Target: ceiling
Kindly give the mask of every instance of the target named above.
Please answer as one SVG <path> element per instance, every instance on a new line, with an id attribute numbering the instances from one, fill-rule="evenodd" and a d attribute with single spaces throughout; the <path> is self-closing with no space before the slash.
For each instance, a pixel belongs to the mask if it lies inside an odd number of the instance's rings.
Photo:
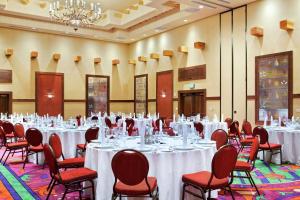
<path id="1" fill-rule="evenodd" d="M 236 7 L 256 1 L 257 0 L 93 0 L 101 3 L 103 10 L 103 16 L 101 20 L 94 25 L 89 27 L 81 27 L 78 31 L 74 31 L 72 27 L 65 26 L 64 24 L 57 23 L 51 20 L 48 13 L 49 5 L 49 0 L 0 0 L 0 26 L 27 30 L 79 37 L 90 38 L 101 40 L 125 43 L 131 43 L 149 36 L 175 28 L 191 22 L 229 10 Z"/>

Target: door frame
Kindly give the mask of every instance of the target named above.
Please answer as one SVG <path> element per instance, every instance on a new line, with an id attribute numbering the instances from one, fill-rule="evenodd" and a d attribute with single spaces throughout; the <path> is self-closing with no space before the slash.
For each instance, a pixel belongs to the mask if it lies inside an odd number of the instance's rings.
<path id="1" fill-rule="evenodd" d="M 173 92 L 174 88 L 174 77 L 173 70 L 166 70 L 168 71 L 164 71 L 156 72 L 156 113 L 158 113 L 157 106 L 158 108 L 157 103 L 158 105 L 158 99 L 157 101 L 158 94 L 157 89 L 158 91 L 158 75 L 166 73 L 171 73 L 172 77 L 172 84 L 171 88 L 172 92 L 171 96 L 172 98 L 172 106 L 171 111 L 173 116 L 174 110 L 173 111 L 174 104 L 173 106 L 174 91 Z"/>
<path id="2" fill-rule="evenodd" d="M 8 109 L 8 114 L 12 114 L 12 94 L 14 94 L 10 91 L 0 91 L 0 95 L 8 95 L 9 102 Z"/>
<path id="3" fill-rule="evenodd" d="M 207 104 L 206 89 L 195 89 L 193 90 L 179 90 L 178 93 L 178 113 L 180 116 L 181 110 L 181 94 L 197 93 L 203 93 L 204 95 L 204 100 L 205 116 L 207 113 L 207 107 L 206 109 Z"/>
<path id="4" fill-rule="evenodd" d="M 63 118 L 64 116 L 64 73 L 50 72 L 36 72 L 35 75 L 35 112 L 38 113 L 38 93 L 37 95 L 38 87 L 39 87 L 38 84 L 37 76 L 40 75 L 55 75 L 62 76 L 62 84 L 61 82 L 62 88 L 62 102 L 61 106 L 62 112 L 61 114 Z"/>

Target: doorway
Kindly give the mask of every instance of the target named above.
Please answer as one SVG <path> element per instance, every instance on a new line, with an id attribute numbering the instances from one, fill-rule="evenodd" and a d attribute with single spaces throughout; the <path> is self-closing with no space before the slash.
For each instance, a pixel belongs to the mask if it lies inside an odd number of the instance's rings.
<path id="1" fill-rule="evenodd" d="M 0 92 L 0 113 L 4 113 L 11 114 L 12 112 L 12 92 Z"/>
<path id="2" fill-rule="evenodd" d="M 202 116 L 206 116 L 206 90 L 204 89 L 200 89 L 202 90 L 192 90 L 182 91 L 178 91 L 178 95 L 179 101 L 178 110 L 180 115 L 183 114 L 188 117 L 198 115 L 196 114 L 200 114 Z"/>

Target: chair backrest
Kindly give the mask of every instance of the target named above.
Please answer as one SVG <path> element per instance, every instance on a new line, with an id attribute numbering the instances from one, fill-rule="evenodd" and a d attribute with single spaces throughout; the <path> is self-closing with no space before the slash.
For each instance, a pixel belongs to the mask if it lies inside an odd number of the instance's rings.
<path id="1" fill-rule="evenodd" d="M 14 133 L 14 127 L 12 123 L 8 121 L 4 121 L 2 124 L 3 129 L 5 133 L 5 134 L 9 134 Z"/>
<path id="2" fill-rule="evenodd" d="M 54 133 L 50 135 L 49 140 L 49 145 L 52 147 L 53 151 L 54 154 L 56 159 L 60 158 L 61 157 L 63 153 L 62 152 L 62 146 L 60 138 L 56 133 Z"/>
<path id="3" fill-rule="evenodd" d="M 204 127 L 202 123 L 200 122 L 194 122 L 194 126 L 196 130 L 203 139 L 204 134 L 203 136 L 203 131 Z"/>
<path id="4" fill-rule="evenodd" d="M 259 136 L 260 144 L 263 144 L 268 143 L 268 133 L 266 129 L 260 126 L 258 126 L 254 128 L 253 131 L 253 136 L 257 136 L 257 135 Z"/>
<path id="5" fill-rule="evenodd" d="M 92 139 L 93 140 L 95 140 L 99 137 L 98 136 L 99 127 L 92 127 L 90 128 L 86 131 L 85 136 L 86 143 L 90 143 Z"/>
<path id="6" fill-rule="evenodd" d="M 258 136 L 254 136 L 256 137 L 254 138 L 252 143 L 250 152 L 249 156 L 249 160 L 251 161 L 255 161 L 256 160 L 259 148 L 259 141 Z"/>
<path id="7" fill-rule="evenodd" d="M 130 186 L 136 185 L 147 179 L 149 168 L 149 164 L 147 158 L 141 152 L 131 149 L 125 149 L 116 153 L 113 158 L 111 164 L 112 170 L 114 174 L 115 178 L 115 181 L 119 180 L 123 183 L 127 185 L 132 185 Z"/>
<path id="8" fill-rule="evenodd" d="M 253 131 L 252 133 L 252 127 L 251 123 L 245 120 L 243 123 L 242 128 L 242 132 L 243 130 L 244 134 L 250 136 L 248 135 L 252 135 Z"/>
<path id="9" fill-rule="evenodd" d="M 105 123 L 107 126 L 107 127 L 111 128 L 112 126 L 111 120 L 107 117 L 105 117 Z"/>
<path id="10" fill-rule="evenodd" d="M 212 161 L 212 173 L 216 178 L 221 179 L 225 178 L 230 176 L 230 175 L 233 171 L 237 161 L 238 153 L 236 149 L 233 145 L 224 145 L 226 146 L 222 146 L 215 154 Z"/>
<path id="11" fill-rule="evenodd" d="M 228 141 L 227 134 L 223 129 L 218 129 L 214 131 L 211 136 L 211 140 L 216 141 L 216 148 L 219 149 L 224 145 L 226 145 Z"/>
<path id="12" fill-rule="evenodd" d="M 119 119 L 122 119 L 122 117 L 118 115 L 118 117 L 117 115 L 115 119 L 116 123 L 117 123 Z"/>
<path id="13" fill-rule="evenodd" d="M 37 146 L 42 145 L 43 140 L 43 136 L 41 132 L 38 129 L 34 128 L 28 128 L 26 132 L 26 136 L 25 136 L 27 141 L 29 145 L 36 147 Z"/>
<path id="14" fill-rule="evenodd" d="M 93 116 L 92 115 L 91 120 L 96 121 L 98 120 L 98 116 Z"/>
<path id="15" fill-rule="evenodd" d="M 227 128 L 229 128 L 233 121 L 231 118 L 226 118 L 225 121 L 227 124 Z"/>
<path id="16" fill-rule="evenodd" d="M 16 123 L 14 126 L 14 128 L 15 132 L 14 130 L 15 137 L 20 138 L 25 138 L 25 131 L 24 126 L 20 123 Z"/>
<path id="17" fill-rule="evenodd" d="M 6 136 L 2 126 L 0 126 L 0 139 L 4 146 L 6 145 Z"/>
<path id="18" fill-rule="evenodd" d="M 49 169 L 51 177 L 55 176 L 55 175 L 59 174 L 59 169 L 57 165 L 57 163 L 54 152 L 51 146 L 47 144 L 44 144 L 43 147 L 45 158 L 45 160 L 47 164 L 49 167 Z"/>
<path id="19" fill-rule="evenodd" d="M 126 126 L 127 128 L 131 126 L 134 126 L 134 120 L 131 118 L 126 118 L 125 121 L 126 122 Z"/>
<path id="20" fill-rule="evenodd" d="M 4 121 L 0 120 L 0 126 L 2 126 L 3 122 Z"/>
<path id="21" fill-rule="evenodd" d="M 165 122 L 164 118 L 160 118 L 156 120 L 155 123 L 156 128 L 159 128 L 159 122 L 161 119 L 162 123 L 163 128 L 165 123 Z"/>

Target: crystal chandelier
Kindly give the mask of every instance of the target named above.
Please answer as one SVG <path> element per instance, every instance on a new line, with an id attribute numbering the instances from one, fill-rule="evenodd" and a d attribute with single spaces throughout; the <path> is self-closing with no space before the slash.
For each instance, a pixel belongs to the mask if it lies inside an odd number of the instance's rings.
<path id="1" fill-rule="evenodd" d="M 94 2 L 88 3 L 87 1 L 83 0 L 58 0 L 50 3 L 49 10 L 50 17 L 56 21 L 64 23 L 73 27 L 74 27 L 75 32 L 81 26 L 86 26 L 91 25 L 98 21 L 101 18 L 102 10 L 100 6 L 100 3 L 92 3 Z"/>

